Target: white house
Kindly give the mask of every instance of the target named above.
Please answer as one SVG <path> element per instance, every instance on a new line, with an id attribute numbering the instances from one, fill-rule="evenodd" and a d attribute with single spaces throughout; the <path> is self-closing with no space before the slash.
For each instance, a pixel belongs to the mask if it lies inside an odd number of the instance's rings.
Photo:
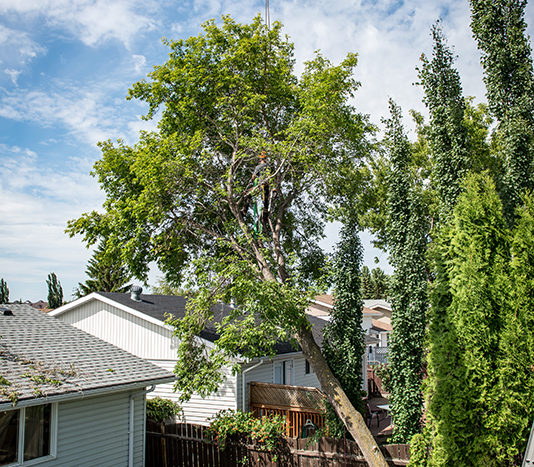
<path id="1" fill-rule="evenodd" d="M 90 294 L 63 306 L 49 313 L 57 318 L 153 363 L 171 372 L 176 364 L 178 340 L 173 335 L 173 328 L 165 324 L 167 313 L 178 319 L 185 315 L 186 298 L 179 296 L 147 295 L 99 292 Z M 204 399 L 196 395 L 187 403 L 183 405 L 185 421 L 191 423 L 204 423 L 222 409 L 249 409 L 248 382 L 259 382 L 311 387 L 320 387 L 317 377 L 300 350 L 296 350 L 288 343 L 279 343 L 276 357 L 260 359 L 252 362 L 243 362 L 241 372 L 234 376 L 229 369 L 225 371 L 226 379 L 217 393 Z M 176 400 L 178 396 L 173 390 L 173 383 L 158 386 L 149 396 L 159 396 Z M 312 323 L 314 336 L 320 346 L 322 340 L 322 330 L 326 321 L 313 316 L 308 316 Z M 218 337 L 214 329 L 208 327 L 198 336 L 209 348 Z M 216 305 L 221 308 L 217 311 L 222 317 L 229 308 L 225 305 Z"/>
<path id="2" fill-rule="evenodd" d="M 143 466 L 145 453 L 145 398 L 147 387 L 172 381 L 172 375 L 158 367 L 24 304 L 9 304 L 0 306 L 0 465 L 17 466 L 35 465 L 46 466 Z"/>
<path id="3" fill-rule="evenodd" d="M 387 301 L 380 299 L 378 300 L 363 300 L 362 317 L 362 329 L 365 334 L 366 353 L 362 364 L 366 369 L 367 363 L 374 362 L 378 362 L 382 363 L 387 361 L 388 343 L 389 336 L 392 330 L 391 323 L 391 306 Z M 317 317 L 328 320 L 331 312 L 334 306 L 334 299 L 332 295 L 326 294 L 316 296 L 309 309 L 309 313 Z M 367 372 L 363 371 L 365 388 L 367 388 L 366 384 Z"/>

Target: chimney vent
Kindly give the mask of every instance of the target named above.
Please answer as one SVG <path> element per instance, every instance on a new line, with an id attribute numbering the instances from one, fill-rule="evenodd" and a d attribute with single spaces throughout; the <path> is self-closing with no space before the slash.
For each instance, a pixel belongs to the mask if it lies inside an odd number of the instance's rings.
<path id="1" fill-rule="evenodd" d="M 132 285 L 130 289 L 130 297 L 133 301 L 140 302 L 142 301 L 140 297 L 141 294 L 143 289 L 142 288 L 142 287 L 136 285 Z"/>
<path id="2" fill-rule="evenodd" d="M 4 316 L 13 316 L 13 311 L 5 307 L 0 307 L 0 310 Z"/>

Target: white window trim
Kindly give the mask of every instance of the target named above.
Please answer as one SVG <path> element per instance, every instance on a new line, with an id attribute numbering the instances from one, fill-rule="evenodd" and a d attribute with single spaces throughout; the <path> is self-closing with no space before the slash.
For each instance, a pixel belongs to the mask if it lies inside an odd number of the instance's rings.
<path id="1" fill-rule="evenodd" d="M 58 403 L 51 403 L 51 415 L 50 438 L 50 454 L 45 456 L 25 461 L 24 460 L 24 446 L 25 424 L 25 415 L 26 407 L 16 408 L 11 410 L 17 410 L 19 413 L 19 419 L 18 444 L 17 448 L 18 458 L 20 461 L 3 466 L 5 467 L 28 466 L 35 465 L 52 460 L 56 459 L 57 455 L 57 451 Z"/>
<path id="2" fill-rule="evenodd" d="M 291 362 L 291 381 L 289 382 L 285 382 L 286 385 L 290 385 L 294 386 L 295 384 L 295 364 L 294 359 L 281 359 L 277 361 L 273 361 L 272 374 L 272 379 L 273 383 L 275 382 L 276 378 L 275 379 L 276 371 L 276 366 L 281 365 L 283 371 L 284 367 L 284 363 L 289 362 Z M 285 379 L 285 372 L 283 372 L 283 374 L 282 378 Z"/>

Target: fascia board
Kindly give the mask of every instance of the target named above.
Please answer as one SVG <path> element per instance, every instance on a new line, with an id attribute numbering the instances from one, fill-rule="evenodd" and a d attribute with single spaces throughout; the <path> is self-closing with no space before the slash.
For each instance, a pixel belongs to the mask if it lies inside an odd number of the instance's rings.
<path id="1" fill-rule="evenodd" d="M 16 409 L 23 407 L 34 406 L 57 402 L 67 401 L 99 395 L 103 395 L 143 388 L 153 385 L 157 385 L 171 382 L 175 380 L 175 377 L 163 377 L 165 378 L 160 378 L 137 382 L 91 389 L 83 390 L 61 394 L 57 394 L 42 398 L 34 398 L 19 400 L 15 406 L 10 402 L 0 403 L 0 411 Z"/>

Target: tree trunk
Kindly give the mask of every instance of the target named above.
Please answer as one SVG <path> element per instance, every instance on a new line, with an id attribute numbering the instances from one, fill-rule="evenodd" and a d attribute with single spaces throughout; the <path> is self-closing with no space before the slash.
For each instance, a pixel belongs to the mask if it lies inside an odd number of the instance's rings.
<path id="1" fill-rule="evenodd" d="M 362 416 L 352 405 L 342 388 L 339 382 L 330 369 L 319 347 L 315 341 L 311 332 L 308 328 L 298 330 L 296 337 L 302 349 L 304 354 L 311 364 L 321 385 L 321 388 L 348 430 L 354 438 L 362 452 L 365 459 L 371 467 L 386 467 L 388 466 L 381 451 L 366 424 Z"/>

